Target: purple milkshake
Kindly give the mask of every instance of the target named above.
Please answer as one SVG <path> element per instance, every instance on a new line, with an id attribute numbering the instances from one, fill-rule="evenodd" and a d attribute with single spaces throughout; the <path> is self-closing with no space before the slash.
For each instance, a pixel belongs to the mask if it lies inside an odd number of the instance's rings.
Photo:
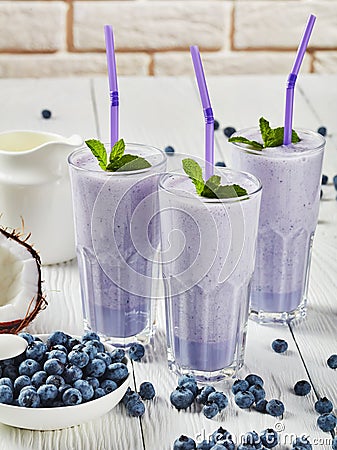
<path id="1" fill-rule="evenodd" d="M 146 158 L 152 167 L 146 169 L 124 172 L 106 172 L 99 167 L 96 159 L 87 147 L 75 151 L 69 158 L 74 208 L 77 254 L 80 276 L 82 303 L 86 326 L 116 344 L 125 345 L 136 338 L 145 341 L 151 334 L 153 321 L 151 299 L 153 284 L 152 278 L 156 269 L 155 260 L 159 243 L 159 222 L 155 214 L 158 207 L 158 174 L 166 169 L 166 157 L 161 151 L 153 147 L 135 144 L 126 144 L 126 152 Z"/>
<path id="2" fill-rule="evenodd" d="M 170 368 L 179 373 L 192 373 L 200 380 L 218 380 L 234 374 L 242 365 L 245 346 L 246 328 L 248 316 L 250 282 L 254 267 L 255 249 L 261 193 L 261 186 L 258 180 L 249 174 L 224 169 L 216 172 L 222 179 L 222 184 L 238 184 L 247 190 L 248 196 L 225 199 L 210 199 L 198 196 L 190 179 L 184 175 L 176 174 L 167 174 L 161 176 L 159 193 L 161 217 L 163 275 L 165 288 L 167 323 L 168 355 Z"/>
<path id="3" fill-rule="evenodd" d="M 233 143 L 231 147 L 232 168 L 247 171 L 255 175 L 262 181 L 263 189 L 258 236 L 256 263 L 251 290 L 251 317 L 261 323 L 277 322 L 284 323 L 305 316 L 306 310 L 309 270 L 312 244 L 318 217 L 322 164 L 325 141 L 321 135 L 307 130 L 299 130 L 298 134 L 301 140 L 299 143 L 259 150 L 254 150 L 243 144 Z M 248 139 L 261 142 L 261 136 L 257 127 L 235 133 Z"/>

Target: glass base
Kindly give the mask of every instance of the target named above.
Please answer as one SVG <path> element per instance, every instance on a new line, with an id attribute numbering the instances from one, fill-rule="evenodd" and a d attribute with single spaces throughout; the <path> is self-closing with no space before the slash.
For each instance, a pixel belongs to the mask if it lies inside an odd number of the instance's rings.
<path id="1" fill-rule="evenodd" d="M 97 333 L 100 337 L 100 338 L 103 343 L 107 343 L 115 347 L 126 347 L 130 346 L 133 342 L 138 342 L 144 345 L 151 343 L 155 332 L 155 328 L 153 325 L 152 327 L 148 326 L 141 332 L 135 335 L 126 337 L 121 337 L 107 336 L 90 327 L 88 321 L 84 320 L 84 328 L 85 332 L 88 331 L 93 331 Z"/>
<path id="2" fill-rule="evenodd" d="M 307 314 L 307 301 L 305 298 L 297 308 L 291 311 L 279 312 L 268 312 L 261 310 L 258 311 L 252 310 L 250 312 L 249 318 L 254 321 L 260 324 L 272 324 L 287 325 L 290 323 L 295 324 L 299 323 L 304 320 Z"/>
<path id="3" fill-rule="evenodd" d="M 242 367 L 244 363 L 243 352 L 241 357 L 239 361 L 235 361 L 227 367 L 217 370 L 209 372 L 205 371 L 197 370 L 185 367 L 180 365 L 175 359 L 172 351 L 168 348 L 168 365 L 170 370 L 179 376 L 186 374 L 193 375 L 198 382 L 203 383 L 216 383 L 222 381 L 228 380 L 232 378 L 236 378 L 238 372 Z"/>

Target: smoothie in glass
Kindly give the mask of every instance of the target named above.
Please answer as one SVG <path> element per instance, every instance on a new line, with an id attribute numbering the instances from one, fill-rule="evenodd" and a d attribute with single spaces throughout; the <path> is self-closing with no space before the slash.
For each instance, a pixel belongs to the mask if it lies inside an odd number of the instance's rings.
<path id="1" fill-rule="evenodd" d="M 242 143 L 232 143 L 231 148 L 232 167 L 237 170 L 247 171 L 258 177 L 263 184 L 256 262 L 251 291 L 251 317 L 261 323 L 276 322 L 285 323 L 305 316 L 307 299 L 309 270 L 312 244 L 318 217 L 322 164 L 325 141 L 321 135 L 307 130 L 297 130 L 301 141 L 291 145 L 254 150 Z M 249 139 L 261 142 L 260 131 L 256 128 L 238 131 L 236 135 L 244 136 Z"/>
<path id="2" fill-rule="evenodd" d="M 126 144 L 127 153 L 142 156 L 151 164 L 150 168 L 125 172 L 106 172 L 99 167 L 96 159 L 87 147 L 77 150 L 69 157 L 74 209 L 77 254 L 79 267 L 83 310 L 86 327 L 97 332 L 103 337 L 117 344 L 124 345 L 136 339 L 147 341 L 152 332 L 153 319 L 152 314 L 153 306 L 151 300 L 153 285 L 152 277 L 156 270 L 156 258 L 159 242 L 159 223 L 155 216 L 158 206 L 158 175 L 166 169 L 166 157 L 161 151 L 153 147 L 136 144 Z"/>
<path id="3" fill-rule="evenodd" d="M 227 199 L 210 199 L 198 196 L 191 181 L 187 176 L 179 174 L 166 174 L 161 176 L 159 189 L 161 224 L 163 272 L 165 290 L 167 322 L 168 356 L 170 367 L 178 373 L 192 373 L 200 380 L 218 380 L 236 373 L 243 363 L 247 320 L 248 318 L 250 282 L 254 267 L 256 241 L 261 190 L 261 184 L 255 177 L 247 174 L 224 169 L 216 172 L 222 179 L 222 184 L 238 184 L 247 190 L 249 195 Z"/>

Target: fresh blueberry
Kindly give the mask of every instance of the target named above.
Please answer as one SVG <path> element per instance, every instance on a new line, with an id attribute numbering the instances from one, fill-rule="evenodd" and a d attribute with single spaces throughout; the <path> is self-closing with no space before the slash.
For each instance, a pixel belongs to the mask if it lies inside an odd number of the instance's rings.
<path id="1" fill-rule="evenodd" d="M 182 386 L 178 386 L 170 395 L 170 399 L 171 403 L 175 408 L 179 410 L 182 409 L 186 409 L 192 405 L 194 398 L 194 396 L 192 392 L 188 389 Z"/>
<path id="2" fill-rule="evenodd" d="M 47 359 L 47 360 L 44 364 L 43 368 L 45 372 L 49 375 L 61 375 L 64 371 L 64 364 L 59 360 L 55 358 L 51 358 L 53 359 Z"/>
<path id="3" fill-rule="evenodd" d="M 255 450 L 255 446 L 251 444 L 246 443 L 242 443 L 238 445 L 237 450 Z"/>
<path id="4" fill-rule="evenodd" d="M 214 119 L 214 130 L 218 130 L 220 126 L 219 122 L 218 121 Z"/>
<path id="5" fill-rule="evenodd" d="M 12 379 L 7 377 L 2 377 L 4 378 L 0 378 L 0 386 L 2 385 L 6 385 L 10 387 L 13 391 L 14 389 L 14 384 Z"/>
<path id="6" fill-rule="evenodd" d="M 213 443 L 208 440 L 204 440 L 200 442 L 197 445 L 196 449 L 199 450 L 210 450 L 214 445 Z"/>
<path id="7" fill-rule="evenodd" d="M 51 384 L 44 384 L 38 388 L 37 392 L 40 398 L 42 404 L 47 406 L 48 405 L 54 400 L 55 400 L 58 394 L 58 389 L 55 385 Z"/>
<path id="8" fill-rule="evenodd" d="M 88 401 L 93 398 L 94 394 L 94 389 L 87 381 L 80 379 L 73 384 L 73 387 L 81 392 L 83 401 Z M 101 386 L 104 390 L 103 384 L 104 382 L 103 381 Z M 108 394 L 107 390 L 105 390 Z"/>
<path id="9" fill-rule="evenodd" d="M 235 398 L 235 402 L 239 408 L 244 409 L 250 408 L 255 401 L 254 395 L 251 392 L 247 391 L 240 392 L 242 391 L 240 391 L 235 394 L 234 400 Z"/>
<path id="10" fill-rule="evenodd" d="M 262 386 L 258 385 L 254 385 L 249 387 L 248 391 L 252 393 L 256 402 L 257 402 L 264 399 L 266 394 L 264 389 Z"/>
<path id="11" fill-rule="evenodd" d="M 336 426 L 337 422 L 336 416 L 334 414 L 330 413 L 325 413 L 327 414 L 320 415 L 317 420 L 317 424 L 320 429 L 325 432 L 332 432 Z"/>
<path id="12" fill-rule="evenodd" d="M 242 442 L 243 440 L 243 444 L 250 445 L 251 445 L 256 449 L 261 449 L 262 446 L 260 437 L 257 432 L 253 431 L 249 432 L 247 432 L 243 437 Z"/>
<path id="13" fill-rule="evenodd" d="M 254 374 L 250 374 L 246 376 L 245 379 L 249 384 L 250 386 L 255 385 L 259 385 L 263 387 L 264 383 L 263 379 L 258 375 Z"/>
<path id="14" fill-rule="evenodd" d="M 215 392 L 215 388 L 214 387 L 210 385 L 206 385 L 200 390 L 196 398 L 197 403 L 201 404 L 205 404 L 207 402 L 208 396 L 210 393 Z"/>
<path id="15" fill-rule="evenodd" d="M 77 379 L 81 379 L 83 375 L 83 374 L 82 370 L 78 367 L 73 365 L 67 365 L 64 370 L 64 371 L 62 375 L 66 383 L 73 384 Z"/>
<path id="16" fill-rule="evenodd" d="M 249 389 L 249 385 L 248 381 L 240 379 L 239 379 L 235 381 L 232 386 L 232 392 L 234 395 L 238 393 L 236 392 L 242 391 L 240 392 L 246 391 Z"/>
<path id="17" fill-rule="evenodd" d="M 53 350 L 57 350 L 62 352 L 66 354 L 67 356 L 68 352 L 68 348 L 63 345 L 59 344 L 54 345 L 50 350 L 50 352 L 49 355 Z M 70 341 L 68 341 L 67 346 L 69 342 Z M 54 357 L 56 356 L 51 356 Z M 62 359 L 62 356 L 61 357 Z"/>
<path id="18" fill-rule="evenodd" d="M 48 376 L 45 382 L 47 384 L 51 384 L 55 385 L 58 389 L 62 386 L 66 384 L 65 383 L 64 378 L 59 375 L 55 374 L 56 375 L 52 375 Z"/>
<path id="19" fill-rule="evenodd" d="M 181 435 L 179 438 L 174 441 L 173 450 L 192 450 L 196 449 L 196 445 L 195 441 L 191 438 L 184 435 Z"/>
<path id="20" fill-rule="evenodd" d="M 20 332 L 22 333 L 17 334 L 21 337 L 26 340 L 28 344 L 31 344 L 34 340 L 34 338 L 30 333 L 26 332 Z"/>
<path id="21" fill-rule="evenodd" d="M 321 183 L 322 185 L 326 185 L 328 182 L 328 176 L 323 174 L 322 177 Z"/>
<path id="22" fill-rule="evenodd" d="M 63 351 L 56 349 L 54 349 L 50 351 L 48 355 L 48 359 L 58 359 L 62 364 L 66 364 L 67 360 L 67 353 Z"/>
<path id="23" fill-rule="evenodd" d="M 122 363 L 111 363 L 106 369 L 105 373 L 105 377 L 114 381 L 118 383 L 125 380 L 128 376 L 128 369 L 126 365 Z M 105 363 L 101 360 L 97 360 L 100 361 L 105 365 Z"/>
<path id="24" fill-rule="evenodd" d="M 19 375 L 17 367 L 11 364 L 7 365 L 6 364 L 3 368 L 2 375 L 4 378 L 9 378 L 14 381 L 18 376 Z"/>
<path id="25" fill-rule="evenodd" d="M 108 379 L 104 380 L 103 380 L 100 386 L 103 390 L 104 388 L 105 393 L 108 394 L 112 392 L 118 388 L 118 386 L 116 382 L 112 380 Z M 80 379 L 79 381 L 81 381 Z"/>
<path id="26" fill-rule="evenodd" d="M 37 393 L 35 389 L 27 387 L 26 389 L 22 389 L 18 398 L 18 402 L 19 406 L 24 407 L 32 408 L 36 408 L 40 407 L 41 402 L 39 394 Z"/>
<path id="27" fill-rule="evenodd" d="M 22 375 L 27 375 L 30 377 L 35 373 L 41 370 L 41 367 L 39 363 L 33 359 L 27 359 L 21 363 L 19 367 L 19 374 Z"/>
<path id="28" fill-rule="evenodd" d="M 177 386 L 181 386 L 188 382 L 191 382 L 196 383 L 196 379 L 193 375 L 189 374 L 184 374 L 180 376 L 179 376 L 177 384 L 179 385 Z"/>
<path id="29" fill-rule="evenodd" d="M 50 110 L 46 109 L 43 109 L 41 113 L 43 118 L 45 119 L 49 119 L 51 116 L 52 115 Z"/>
<path id="30" fill-rule="evenodd" d="M 298 436 L 300 437 L 296 437 L 295 441 L 293 441 L 292 445 L 292 449 L 295 450 L 312 450 L 312 445 L 308 439 L 307 437 L 303 436 Z"/>
<path id="31" fill-rule="evenodd" d="M 275 447 L 278 443 L 279 440 L 278 433 L 274 430 L 271 428 L 269 428 L 260 433 L 260 438 L 262 443 L 265 448 L 271 448 Z"/>
<path id="32" fill-rule="evenodd" d="M 56 397 L 60 400 L 62 400 L 63 394 L 65 391 L 72 387 L 70 384 L 61 384 L 63 385 L 59 386 L 58 391 L 58 397 Z"/>
<path id="33" fill-rule="evenodd" d="M 271 399 L 273 400 L 268 401 L 266 407 L 266 412 L 270 415 L 275 417 L 279 417 L 282 416 L 285 410 L 284 405 L 281 401 L 276 399 Z"/>
<path id="34" fill-rule="evenodd" d="M 0 403 L 9 404 L 11 404 L 13 400 L 13 391 L 8 385 L 2 384 L 4 385 L 0 385 Z"/>
<path id="35" fill-rule="evenodd" d="M 110 365 L 112 362 L 111 357 L 108 353 L 104 352 L 99 352 L 98 354 L 97 352 L 96 358 L 101 359 L 106 363 L 106 366 Z"/>
<path id="36" fill-rule="evenodd" d="M 131 391 L 131 393 L 124 398 L 123 399 L 123 403 L 126 407 L 129 403 L 130 404 L 129 407 L 134 403 L 142 400 L 140 396 L 137 392 Z"/>
<path id="37" fill-rule="evenodd" d="M 332 441 L 332 448 L 333 450 L 337 450 L 337 436 L 335 436 Z"/>
<path id="38" fill-rule="evenodd" d="M 328 366 L 332 369 L 336 369 L 337 367 L 337 354 L 334 354 L 330 356 L 327 361 Z"/>
<path id="39" fill-rule="evenodd" d="M 143 402 L 140 400 L 139 400 L 135 402 L 128 402 L 126 406 L 126 408 L 127 414 L 133 417 L 140 417 L 144 414 L 145 410 L 145 406 Z"/>
<path id="40" fill-rule="evenodd" d="M 143 345 L 139 343 L 132 343 L 128 349 L 128 353 L 131 360 L 136 361 L 140 361 L 144 355 L 145 353 L 145 349 Z"/>
<path id="41" fill-rule="evenodd" d="M 186 387 L 188 389 L 193 393 L 195 399 L 198 394 L 198 387 L 196 382 L 194 381 L 187 381 L 187 382 L 181 385 L 182 386 Z"/>
<path id="42" fill-rule="evenodd" d="M 110 351 L 111 363 L 118 362 L 122 362 L 125 357 L 125 350 L 120 348 L 116 349 L 114 349 L 111 353 Z"/>
<path id="43" fill-rule="evenodd" d="M 96 358 L 94 358 L 88 363 L 85 369 L 85 372 L 87 376 L 92 376 L 98 378 L 102 376 L 106 371 L 107 368 L 105 363 L 102 359 Z"/>
<path id="44" fill-rule="evenodd" d="M 272 343 L 271 345 L 273 350 L 277 353 L 284 353 L 288 348 L 288 344 L 285 340 L 281 339 L 275 339 Z"/>
<path id="45" fill-rule="evenodd" d="M 152 383 L 150 382 L 142 382 L 139 388 L 139 394 L 143 400 L 152 400 L 155 396 L 155 389 Z"/>
<path id="46" fill-rule="evenodd" d="M 320 414 L 322 414 L 329 413 L 333 411 L 333 404 L 330 400 L 325 397 L 324 397 L 322 398 L 321 398 L 317 401 L 316 402 L 314 406 L 316 412 Z"/>
<path id="47" fill-rule="evenodd" d="M 87 352 L 78 350 L 72 350 L 68 355 L 68 360 L 71 364 L 75 365 L 80 368 L 84 368 L 89 362 L 89 355 Z"/>
<path id="48" fill-rule="evenodd" d="M 215 402 L 217 405 L 219 409 L 219 411 L 221 411 L 227 407 L 228 403 L 228 399 L 226 395 L 222 392 L 220 392 L 216 391 L 209 394 L 208 399 L 209 402 Z"/>
<path id="49" fill-rule="evenodd" d="M 217 404 L 217 403 L 211 401 L 207 401 L 205 405 L 203 406 L 202 411 L 206 418 L 210 419 L 216 416 L 219 412 L 219 408 Z"/>
<path id="50" fill-rule="evenodd" d="M 70 351 L 74 348 L 73 347 L 81 343 L 80 342 L 77 338 L 69 338 L 66 345 L 67 350 Z"/>
<path id="51" fill-rule="evenodd" d="M 317 133 L 321 134 L 324 138 L 326 136 L 327 132 L 327 128 L 323 126 L 322 126 L 318 128 Z"/>
<path id="52" fill-rule="evenodd" d="M 65 406 L 72 406 L 80 404 L 82 401 L 82 396 L 81 392 L 77 389 L 73 388 L 69 388 L 64 392 L 62 396 L 62 400 Z"/>
<path id="53" fill-rule="evenodd" d="M 171 146 L 166 146 L 164 150 L 166 154 L 171 156 L 172 155 L 173 155 L 175 151 L 173 147 Z"/>
<path id="54" fill-rule="evenodd" d="M 215 443 L 222 443 L 227 440 L 232 440 L 232 436 L 230 432 L 220 426 L 219 428 L 212 433 L 211 437 L 211 441 Z"/>
<path id="55" fill-rule="evenodd" d="M 96 339 L 92 339 L 94 340 L 86 341 L 85 344 L 85 348 L 88 347 L 94 346 L 97 350 L 97 353 L 101 353 L 105 352 L 105 348 L 103 343 Z"/>
<path id="56" fill-rule="evenodd" d="M 85 378 L 86 382 L 87 380 L 91 386 L 95 389 L 99 387 L 100 386 L 100 382 L 99 381 L 96 377 L 89 376 Z"/>
<path id="57" fill-rule="evenodd" d="M 333 178 L 333 183 L 336 190 L 337 190 L 337 176 L 336 174 Z M 337 356 L 335 355 L 334 355 L 335 357 Z"/>
<path id="58" fill-rule="evenodd" d="M 236 131 L 237 130 L 233 127 L 229 127 L 231 126 L 224 128 L 224 133 L 226 137 L 230 138 Z"/>
<path id="59" fill-rule="evenodd" d="M 82 339 L 82 342 L 90 341 L 93 340 L 100 341 L 100 338 L 97 333 L 96 333 L 92 331 L 88 331 L 83 335 Z"/>
<path id="60" fill-rule="evenodd" d="M 48 376 L 48 375 L 45 371 L 41 370 L 39 371 L 34 373 L 31 379 L 31 384 L 36 388 L 40 387 L 41 385 L 45 383 Z"/>
<path id="61" fill-rule="evenodd" d="M 42 361 L 47 350 L 47 348 L 46 344 L 40 341 L 35 341 L 30 344 L 29 344 L 26 350 L 26 358 L 29 359 L 33 359 L 37 361 Z"/>
<path id="62" fill-rule="evenodd" d="M 128 386 L 127 390 L 124 395 L 122 399 L 122 403 L 123 403 L 125 407 L 129 399 L 129 397 L 135 393 L 135 391 L 134 391 L 129 387 Z M 138 393 L 137 395 L 140 397 Z"/>
<path id="63" fill-rule="evenodd" d="M 61 331 L 55 331 L 48 337 L 47 341 L 47 345 L 49 349 L 58 344 L 66 346 L 67 342 L 70 337 L 70 336 Z"/>
<path id="64" fill-rule="evenodd" d="M 215 164 L 216 167 L 226 167 L 226 165 L 224 161 L 217 161 Z"/>
<path id="65" fill-rule="evenodd" d="M 19 377 L 15 379 L 14 384 L 14 389 L 17 394 L 20 392 L 23 387 L 32 385 L 31 384 L 31 380 L 29 376 L 27 375 L 20 375 Z"/>
<path id="66" fill-rule="evenodd" d="M 265 413 L 266 411 L 267 400 L 263 399 L 256 402 L 255 407 L 255 408 L 258 412 Z"/>
<path id="67" fill-rule="evenodd" d="M 101 398 L 102 397 L 106 395 L 105 390 L 99 387 L 94 389 L 94 395 L 93 399 Z"/>
<path id="68" fill-rule="evenodd" d="M 309 382 L 305 380 L 301 380 L 297 382 L 296 383 L 294 386 L 294 391 L 296 395 L 301 396 L 305 396 L 310 393 L 311 389 L 311 386 Z"/>
<path id="69" fill-rule="evenodd" d="M 94 359 L 96 356 L 98 352 L 98 350 L 97 346 L 93 343 L 97 341 L 92 340 L 91 341 L 87 341 L 82 349 L 83 351 L 84 352 L 88 354 L 90 360 Z M 72 350 L 77 350 L 77 347 L 76 347 Z"/>

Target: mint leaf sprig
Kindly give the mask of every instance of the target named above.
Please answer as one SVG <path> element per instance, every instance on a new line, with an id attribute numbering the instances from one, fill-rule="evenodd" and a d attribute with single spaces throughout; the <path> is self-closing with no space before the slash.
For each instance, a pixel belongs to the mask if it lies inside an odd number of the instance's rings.
<path id="1" fill-rule="evenodd" d="M 263 142 L 263 144 L 253 140 L 250 140 L 244 137 L 238 136 L 232 137 L 227 140 L 230 142 L 235 142 L 247 144 L 255 150 L 261 150 L 265 148 L 273 147 L 277 147 L 283 145 L 284 127 L 279 127 L 272 129 L 269 123 L 265 118 L 261 117 L 259 120 L 259 126 Z M 292 129 L 292 143 L 299 143 L 300 139 L 297 133 Z"/>
<path id="2" fill-rule="evenodd" d="M 135 155 L 128 154 L 124 154 L 125 148 L 125 143 L 123 139 L 121 139 L 115 143 L 111 150 L 109 157 L 109 163 L 106 150 L 104 144 L 98 140 L 94 139 L 90 139 L 85 141 L 86 144 L 97 159 L 100 167 L 105 171 L 115 172 L 118 171 L 132 171 L 139 170 L 151 167 L 151 165 L 145 158 Z"/>
<path id="3" fill-rule="evenodd" d="M 183 168 L 185 172 L 192 181 L 196 188 L 197 194 L 203 197 L 210 198 L 232 198 L 239 197 L 247 195 L 247 191 L 243 188 L 237 184 L 229 185 L 221 185 L 221 177 L 217 175 L 213 175 L 205 182 L 202 175 L 202 170 L 200 166 L 197 162 L 190 158 L 182 159 Z"/>

